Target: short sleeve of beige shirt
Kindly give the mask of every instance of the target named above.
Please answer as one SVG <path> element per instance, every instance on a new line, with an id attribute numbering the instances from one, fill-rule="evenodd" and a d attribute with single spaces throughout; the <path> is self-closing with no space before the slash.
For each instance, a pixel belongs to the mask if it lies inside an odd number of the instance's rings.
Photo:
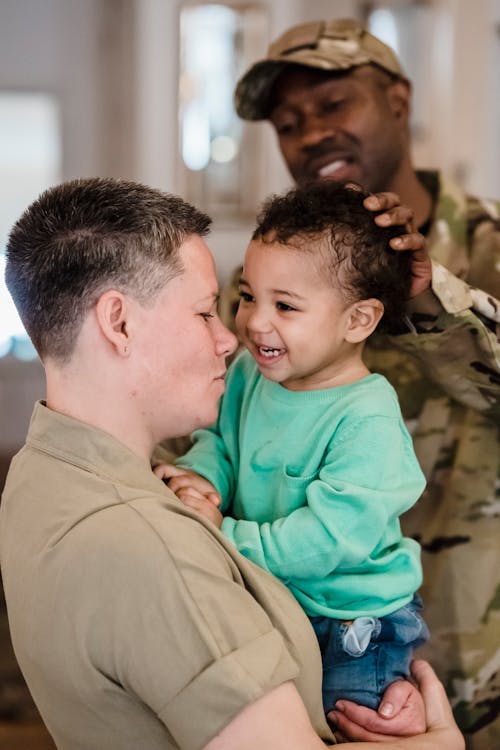
<path id="1" fill-rule="evenodd" d="M 95 664 L 128 692 L 134 693 L 155 712 L 179 747 L 193 750 L 202 747 L 247 705 L 281 683 L 296 678 L 299 670 L 280 633 L 264 610 L 246 588 L 245 573 L 215 540 L 210 530 L 180 513 L 166 513 L 153 501 L 111 507 L 83 522 L 73 533 L 72 549 L 78 556 L 78 545 L 94 550 L 79 587 L 80 623 L 89 622 L 97 608 L 101 615 L 101 626 L 93 631 L 89 643 L 89 657 Z M 287 595 L 282 598 L 272 578 L 255 569 L 250 574 L 257 597 L 279 597 L 274 609 L 293 617 Z M 128 556 L 122 555 L 125 544 Z"/>
<path id="2" fill-rule="evenodd" d="M 0 525 L 2 573 L 16 655 L 41 713 L 60 750 L 136 750 L 201 750 L 245 707 L 286 680 L 294 680 L 317 733 L 330 742 L 332 738 L 321 708 L 321 658 L 310 623 L 287 589 L 275 579 L 242 557 L 217 529 L 184 506 L 152 473 L 149 465 L 107 434 L 39 405 L 35 406 L 26 445 L 13 462 L 2 498 Z"/>

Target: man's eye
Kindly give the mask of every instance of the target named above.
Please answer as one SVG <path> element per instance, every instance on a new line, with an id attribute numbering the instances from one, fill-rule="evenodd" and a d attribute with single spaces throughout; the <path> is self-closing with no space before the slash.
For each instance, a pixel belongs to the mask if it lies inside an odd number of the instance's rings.
<path id="1" fill-rule="evenodd" d="M 277 120 L 273 121 L 274 128 L 279 135 L 285 135 L 293 133 L 297 129 L 298 121 L 294 118 L 284 118 Z"/>
<path id="2" fill-rule="evenodd" d="M 214 314 L 210 312 L 206 312 L 204 313 L 200 313 L 200 315 L 206 323 L 207 322 L 211 319 L 214 318 Z"/>
<path id="3" fill-rule="evenodd" d="M 345 99 L 336 99 L 334 100 L 330 100 L 325 102 L 323 106 L 324 112 L 329 113 L 334 112 L 338 110 L 342 107 L 345 102 Z"/>
<path id="4" fill-rule="evenodd" d="M 296 125 L 293 123 L 284 123 L 276 126 L 276 130 L 278 134 L 278 135 L 282 136 L 291 135 L 296 129 Z"/>

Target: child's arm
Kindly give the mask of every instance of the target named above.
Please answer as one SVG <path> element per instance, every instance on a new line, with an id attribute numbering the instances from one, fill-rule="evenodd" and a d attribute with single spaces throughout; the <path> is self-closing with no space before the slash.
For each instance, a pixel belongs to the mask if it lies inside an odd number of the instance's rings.
<path id="1" fill-rule="evenodd" d="M 401 430 L 398 420 L 383 416 L 373 416 L 352 423 L 340 440 L 335 440 L 325 457 L 318 475 L 305 489 L 305 504 L 284 517 L 263 523 L 250 520 L 239 520 L 226 516 L 223 521 L 222 531 L 246 557 L 290 584 L 295 584 L 300 588 L 304 579 L 320 581 L 335 571 L 354 572 L 373 562 L 374 569 L 380 551 L 387 547 L 388 529 L 394 544 L 400 540 L 399 516 L 416 502 L 424 488 L 425 481 L 414 454 L 408 434 Z M 405 545 L 412 556 L 416 555 L 415 542 L 406 539 Z"/>
<path id="2" fill-rule="evenodd" d="M 167 484 L 172 491 L 177 495 L 186 489 L 190 489 L 197 494 L 204 496 L 214 496 L 212 502 L 219 506 L 221 498 L 213 484 L 204 477 L 191 470 L 180 467 L 173 464 L 161 463 L 154 468 L 154 473 Z"/>
<path id="3" fill-rule="evenodd" d="M 154 473 L 167 484 L 172 491 L 186 504 L 206 516 L 220 527 L 222 520 L 222 514 L 217 510 L 221 502 L 221 497 L 214 486 L 205 478 L 193 471 L 181 468 L 172 464 L 163 463 L 155 467 Z"/>

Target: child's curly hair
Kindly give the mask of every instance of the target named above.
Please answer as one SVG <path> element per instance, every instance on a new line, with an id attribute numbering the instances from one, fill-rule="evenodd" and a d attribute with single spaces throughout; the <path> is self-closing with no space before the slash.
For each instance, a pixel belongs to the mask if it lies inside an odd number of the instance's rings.
<path id="1" fill-rule="evenodd" d="M 263 204 L 252 239 L 289 246 L 297 250 L 318 254 L 321 271 L 327 271 L 348 302 L 371 298 L 379 299 L 384 304 L 384 315 L 378 328 L 390 332 L 404 331 L 403 320 L 411 282 L 411 253 L 392 250 L 388 240 L 406 233 L 404 226 L 379 227 L 374 221 L 375 212 L 367 210 L 362 204 L 368 193 L 344 187 L 329 180 L 301 186 L 282 195 L 272 196 Z"/>

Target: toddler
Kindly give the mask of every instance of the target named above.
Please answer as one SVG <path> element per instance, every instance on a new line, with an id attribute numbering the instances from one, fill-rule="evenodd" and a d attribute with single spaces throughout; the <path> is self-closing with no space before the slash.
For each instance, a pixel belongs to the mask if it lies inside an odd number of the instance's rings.
<path id="1" fill-rule="evenodd" d="M 245 257 L 236 323 L 245 350 L 231 363 L 216 425 L 193 433 L 194 447 L 173 466 L 163 465 L 156 469 L 184 502 L 212 520 L 244 555 L 282 580 L 303 607 L 316 633 L 323 658 L 323 699 L 326 712 L 342 697 L 376 709 L 388 683 L 407 677 L 413 649 L 429 636 L 419 612 L 421 604 L 416 591 L 421 583 L 420 549 L 416 541 L 402 536 L 399 517 L 417 501 L 425 485 L 393 388 L 383 376 L 369 373 L 363 361 L 363 344 L 377 327 L 394 334 L 404 329 L 404 307 L 410 284 L 410 256 L 390 249 L 389 239 L 402 233 L 401 227 L 379 228 L 373 221 L 373 213 L 362 207 L 366 194 L 325 182 L 295 189 L 265 203 Z"/>

